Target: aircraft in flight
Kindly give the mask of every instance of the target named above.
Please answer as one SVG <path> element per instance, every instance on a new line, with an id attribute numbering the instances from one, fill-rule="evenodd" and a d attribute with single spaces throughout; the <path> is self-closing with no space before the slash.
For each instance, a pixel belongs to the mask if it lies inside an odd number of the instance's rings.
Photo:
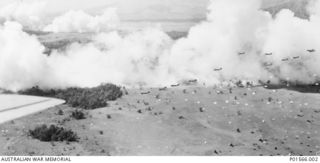
<path id="1" fill-rule="evenodd" d="M 179 87 L 181 85 L 179 84 L 175 84 L 171 85 L 171 87 Z"/>
<path id="2" fill-rule="evenodd" d="M 314 49 L 313 49 L 306 50 L 310 53 L 313 53 L 317 50 Z"/>
<path id="3" fill-rule="evenodd" d="M 244 52 L 239 52 L 238 55 L 243 55 L 247 53 Z"/>
<path id="4" fill-rule="evenodd" d="M 215 68 L 214 71 L 222 71 L 224 69 L 222 68 Z"/>
<path id="5" fill-rule="evenodd" d="M 142 95 L 150 94 L 152 92 L 148 91 L 146 92 L 141 92 Z"/>
<path id="6" fill-rule="evenodd" d="M 265 63 L 264 66 L 269 67 L 273 65 L 273 63 Z"/>
<path id="7" fill-rule="evenodd" d="M 164 88 L 159 88 L 159 91 L 163 91 L 167 90 L 167 87 L 162 87 Z"/>

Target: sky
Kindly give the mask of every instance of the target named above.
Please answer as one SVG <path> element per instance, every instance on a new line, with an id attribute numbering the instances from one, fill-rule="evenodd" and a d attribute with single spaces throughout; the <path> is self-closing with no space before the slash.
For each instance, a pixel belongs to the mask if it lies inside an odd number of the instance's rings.
<path id="1" fill-rule="evenodd" d="M 121 19 L 130 19 L 134 20 L 139 19 L 145 20 L 156 19 L 154 20 L 163 19 L 203 19 L 206 15 L 206 11 L 209 1 L 210 0 L 0 0 L 0 7 L 5 5 L 14 1 L 23 1 L 27 2 L 38 1 L 43 1 L 47 2 L 48 6 L 47 11 L 54 15 L 59 14 L 68 10 L 84 10 L 91 13 L 100 12 L 104 9 L 108 7 L 114 7 L 118 9 L 118 13 Z M 264 0 L 264 4 L 268 5 L 289 0 Z"/>
<path id="2" fill-rule="evenodd" d="M 62 11 L 68 9 L 83 9 L 88 8 L 99 5 L 105 4 L 115 0 L 40 0 L 43 1 L 47 1 L 50 6 L 51 7 L 47 9 L 51 11 L 52 12 L 57 12 Z M 5 5 L 12 2 L 13 1 L 22 1 L 31 2 L 36 0 L 1 0 L 0 2 L 0 6 Z"/>
<path id="3" fill-rule="evenodd" d="M 40 0 L 47 2 L 48 7 L 47 12 L 55 14 L 60 13 L 69 10 L 84 10 L 88 12 L 99 12 L 108 7 L 113 7 L 117 8 L 119 13 L 120 17 L 127 19 L 137 19 L 137 17 L 144 19 L 149 19 L 155 17 L 156 19 L 168 17 L 172 17 L 169 15 L 176 15 L 172 18 L 181 19 L 185 19 L 200 18 L 205 17 L 206 11 L 206 7 L 209 1 L 210 0 Z M 0 0 L 0 7 L 5 5 L 14 1 L 22 1 L 20 0 Z M 38 0 L 22 0 L 28 2 L 36 1 Z"/>
<path id="4" fill-rule="evenodd" d="M 118 14 L 121 20 L 186 20 L 197 21 L 201 20 L 205 18 L 207 13 L 207 7 L 210 0 L 0 0 L 0 8 L 6 5 L 15 1 L 22 1 L 26 2 L 39 1 L 43 1 L 47 2 L 47 7 L 46 11 L 54 17 L 55 16 L 63 13 L 70 10 L 83 10 L 92 14 L 99 14 L 105 9 L 109 7 L 114 7 L 118 9 Z M 290 0 L 263 0 L 265 6 L 268 6 Z"/>

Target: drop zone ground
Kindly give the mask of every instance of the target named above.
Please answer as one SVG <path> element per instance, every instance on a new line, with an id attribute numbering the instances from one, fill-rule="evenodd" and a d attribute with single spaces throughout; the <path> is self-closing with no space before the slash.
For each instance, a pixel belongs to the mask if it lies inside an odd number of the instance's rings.
<path id="1" fill-rule="evenodd" d="M 262 155 L 316 155 L 320 150 L 320 94 L 303 93 L 282 89 L 273 90 L 259 87 L 249 88 L 221 88 L 190 86 L 183 86 L 167 89 L 134 89 L 128 90 L 128 94 L 113 102 L 109 102 L 109 107 L 85 111 L 86 119 L 77 120 L 69 115 L 77 109 L 62 105 L 35 114 L 0 125 L 0 155 L 46 155 L 53 156 L 72 155 L 91 156 L 108 155 L 112 156 L 123 155 L 128 156 L 155 155 L 159 156 L 168 155 L 195 155 L 218 156 L 241 155 L 257 156 Z M 42 142 L 29 136 L 27 131 L 43 124 L 52 124 L 73 130 L 79 137 L 79 142 Z"/>

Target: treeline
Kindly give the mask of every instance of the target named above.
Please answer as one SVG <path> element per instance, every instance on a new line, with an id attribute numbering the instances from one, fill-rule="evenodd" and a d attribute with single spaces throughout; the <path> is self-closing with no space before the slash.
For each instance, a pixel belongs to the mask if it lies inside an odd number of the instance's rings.
<path id="1" fill-rule="evenodd" d="M 121 97 L 122 97 L 123 93 L 120 87 L 117 86 L 112 84 L 100 84 L 102 85 L 96 87 L 90 88 L 84 88 L 72 87 L 64 89 L 42 89 L 37 86 L 17 92 L 20 94 L 37 96 L 50 97 L 57 98 L 65 100 L 68 105 L 72 107 L 80 108 L 89 110 L 108 106 L 108 101 L 113 101 Z"/>

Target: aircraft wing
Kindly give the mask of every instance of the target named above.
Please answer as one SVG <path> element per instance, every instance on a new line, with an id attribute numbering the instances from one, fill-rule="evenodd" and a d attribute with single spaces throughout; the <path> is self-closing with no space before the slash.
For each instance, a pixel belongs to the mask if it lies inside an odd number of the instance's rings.
<path id="1" fill-rule="evenodd" d="M 65 103 L 65 101 L 63 100 L 51 98 L 39 97 L 34 96 L 16 95 L 12 95 L 0 94 L 0 124 L 8 121 L 23 117 L 32 114 L 45 110 L 51 107 L 52 107 Z"/>

